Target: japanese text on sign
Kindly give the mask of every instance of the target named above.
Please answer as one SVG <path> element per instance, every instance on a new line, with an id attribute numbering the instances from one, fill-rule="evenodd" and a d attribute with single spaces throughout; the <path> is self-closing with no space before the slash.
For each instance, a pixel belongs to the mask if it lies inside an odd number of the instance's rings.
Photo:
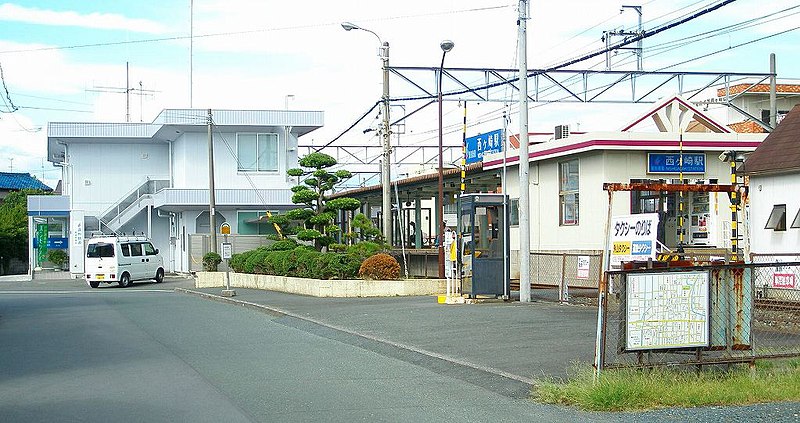
<path id="1" fill-rule="evenodd" d="M 475 163 L 482 161 L 484 154 L 500 152 L 503 151 L 503 131 L 499 129 L 490 132 L 467 138 L 465 141 L 465 152 L 466 156 L 465 160 L 467 164 Z"/>
<path id="2" fill-rule="evenodd" d="M 644 260 L 655 257 L 656 236 L 659 219 L 658 213 L 613 216 L 610 228 L 610 243 L 608 247 L 610 251 L 610 264 L 614 267 L 619 267 L 623 261 Z"/>

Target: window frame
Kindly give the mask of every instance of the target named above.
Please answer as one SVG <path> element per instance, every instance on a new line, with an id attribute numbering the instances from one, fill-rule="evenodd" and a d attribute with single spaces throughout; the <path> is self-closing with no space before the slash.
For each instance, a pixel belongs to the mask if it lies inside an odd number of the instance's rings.
<path id="1" fill-rule="evenodd" d="M 580 161 L 576 158 L 564 161 L 558 163 L 559 199 L 558 197 L 559 211 L 559 226 L 578 226 L 580 221 L 579 216 L 579 206 L 580 202 L 579 197 Z M 567 200 L 570 196 L 574 199 L 569 203 L 574 205 L 574 219 L 567 221 L 566 216 Z M 570 172 L 569 166 L 573 164 L 576 166 L 575 177 L 575 187 L 569 186 Z M 566 165 L 567 178 L 564 177 L 564 169 Z"/>
<path id="2" fill-rule="evenodd" d="M 260 173 L 276 173 L 280 172 L 281 164 L 280 134 L 271 132 L 244 132 L 240 133 L 236 133 L 237 172 Z M 274 167 L 270 168 L 266 167 L 262 169 L 260 161 L 259 144 L 262 136 L 265 137 L 265 141 L 274 141 Z M 241 145 L 242 141 L 240 136 L 255 136 L 255 150 L 253 153 L 254 161 L 251 167 L 245 165 L 242 161 L 242 153 L 245 149 Z"/>
<path id="3" fill-rule="evenodd" d="M 775 231 L 786 231 L 786 204 L 775 204 L 768 218 L 764 229 L 772 229 Z"/>
<path id="4" fill-rule="evenodd" d="M 790 227 L 791 228 L 800 228 L 800 210 L 798 210 L 798 212 L 795 216 Z"/>

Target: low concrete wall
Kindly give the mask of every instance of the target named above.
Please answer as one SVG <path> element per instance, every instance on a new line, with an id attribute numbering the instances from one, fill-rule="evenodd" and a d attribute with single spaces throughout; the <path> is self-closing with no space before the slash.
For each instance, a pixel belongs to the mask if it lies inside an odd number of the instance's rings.
<path id="1" fill-rule="evenodd" d="M 398 296 L 433 295 L 445 293 L 446 289 L 446 281 L 438 279 L 380 280 L 323 280 L 267 275 L 245 274 L 230 272 L 230 288 L 239 288 L 260 289 L 320 297 L 375 297 Z M 195 288 L 220 288 L 225 287 L 225 272 L 196 272 Z"/>

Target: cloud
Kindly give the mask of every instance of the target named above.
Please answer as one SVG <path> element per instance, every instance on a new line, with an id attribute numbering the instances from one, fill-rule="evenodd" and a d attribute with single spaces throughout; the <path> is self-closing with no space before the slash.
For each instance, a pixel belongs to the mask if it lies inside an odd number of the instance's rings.
<path id="1" fill-rule="evenodd" d="M 123 30 L 140 33 L 159 34 L 168 32 L 167 28 L 160 24 L 151 20 L 143 19 L 132 19 L 121 15 L 108 13 L 96 13 L 82 14 L 72 11 L 58 11 L 24 7 L 9 3 L 0 4 L 0 20 L 41 25 L 77 27 L 108 30 Z"/>

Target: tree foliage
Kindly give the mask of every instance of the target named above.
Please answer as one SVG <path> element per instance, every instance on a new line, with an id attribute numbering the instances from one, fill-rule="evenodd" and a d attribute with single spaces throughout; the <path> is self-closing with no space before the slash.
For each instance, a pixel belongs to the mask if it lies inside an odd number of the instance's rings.
<path id="1" fill-rule="evenodd" d="M 279 215 L 274 215 L 269 221 L 280 226 L 284 233 L 296 234 L 298 239 L 305 241 L 312 241 L 317 251 L 335 242 L 334 235 L 341 229 L 334 224 L 337 211 L 343 210 L 350 212 L 359 209 L 361 202 L 352 198 L 340 198 L 329 200 L 328 196 L 339 184 L 352 177 L 352 173 L 345 170 L 340 170 L 332 172 L 328 169 L 338 164 L 336 159 L 323 153 L 313 152 L 299 159 L 300 168 L 292 168 L 287 171 L 288 175 L 297 178 L 298 184 L 292 188 L 292 202 L 300 207 Z"/>
<path id="2" fill-rule="evenodd" d="M 0 256 L 3 260 L 2 267 L 6 270 L 11 259 L 16 259 L 27 261 L 28 257 L 28 233 L 27 200 L 27 195 L 48 195 L 49 193 L 38 190 L 21 190 L 23 191 L 12 192 L 7 195 L 0 206 Z"/>

